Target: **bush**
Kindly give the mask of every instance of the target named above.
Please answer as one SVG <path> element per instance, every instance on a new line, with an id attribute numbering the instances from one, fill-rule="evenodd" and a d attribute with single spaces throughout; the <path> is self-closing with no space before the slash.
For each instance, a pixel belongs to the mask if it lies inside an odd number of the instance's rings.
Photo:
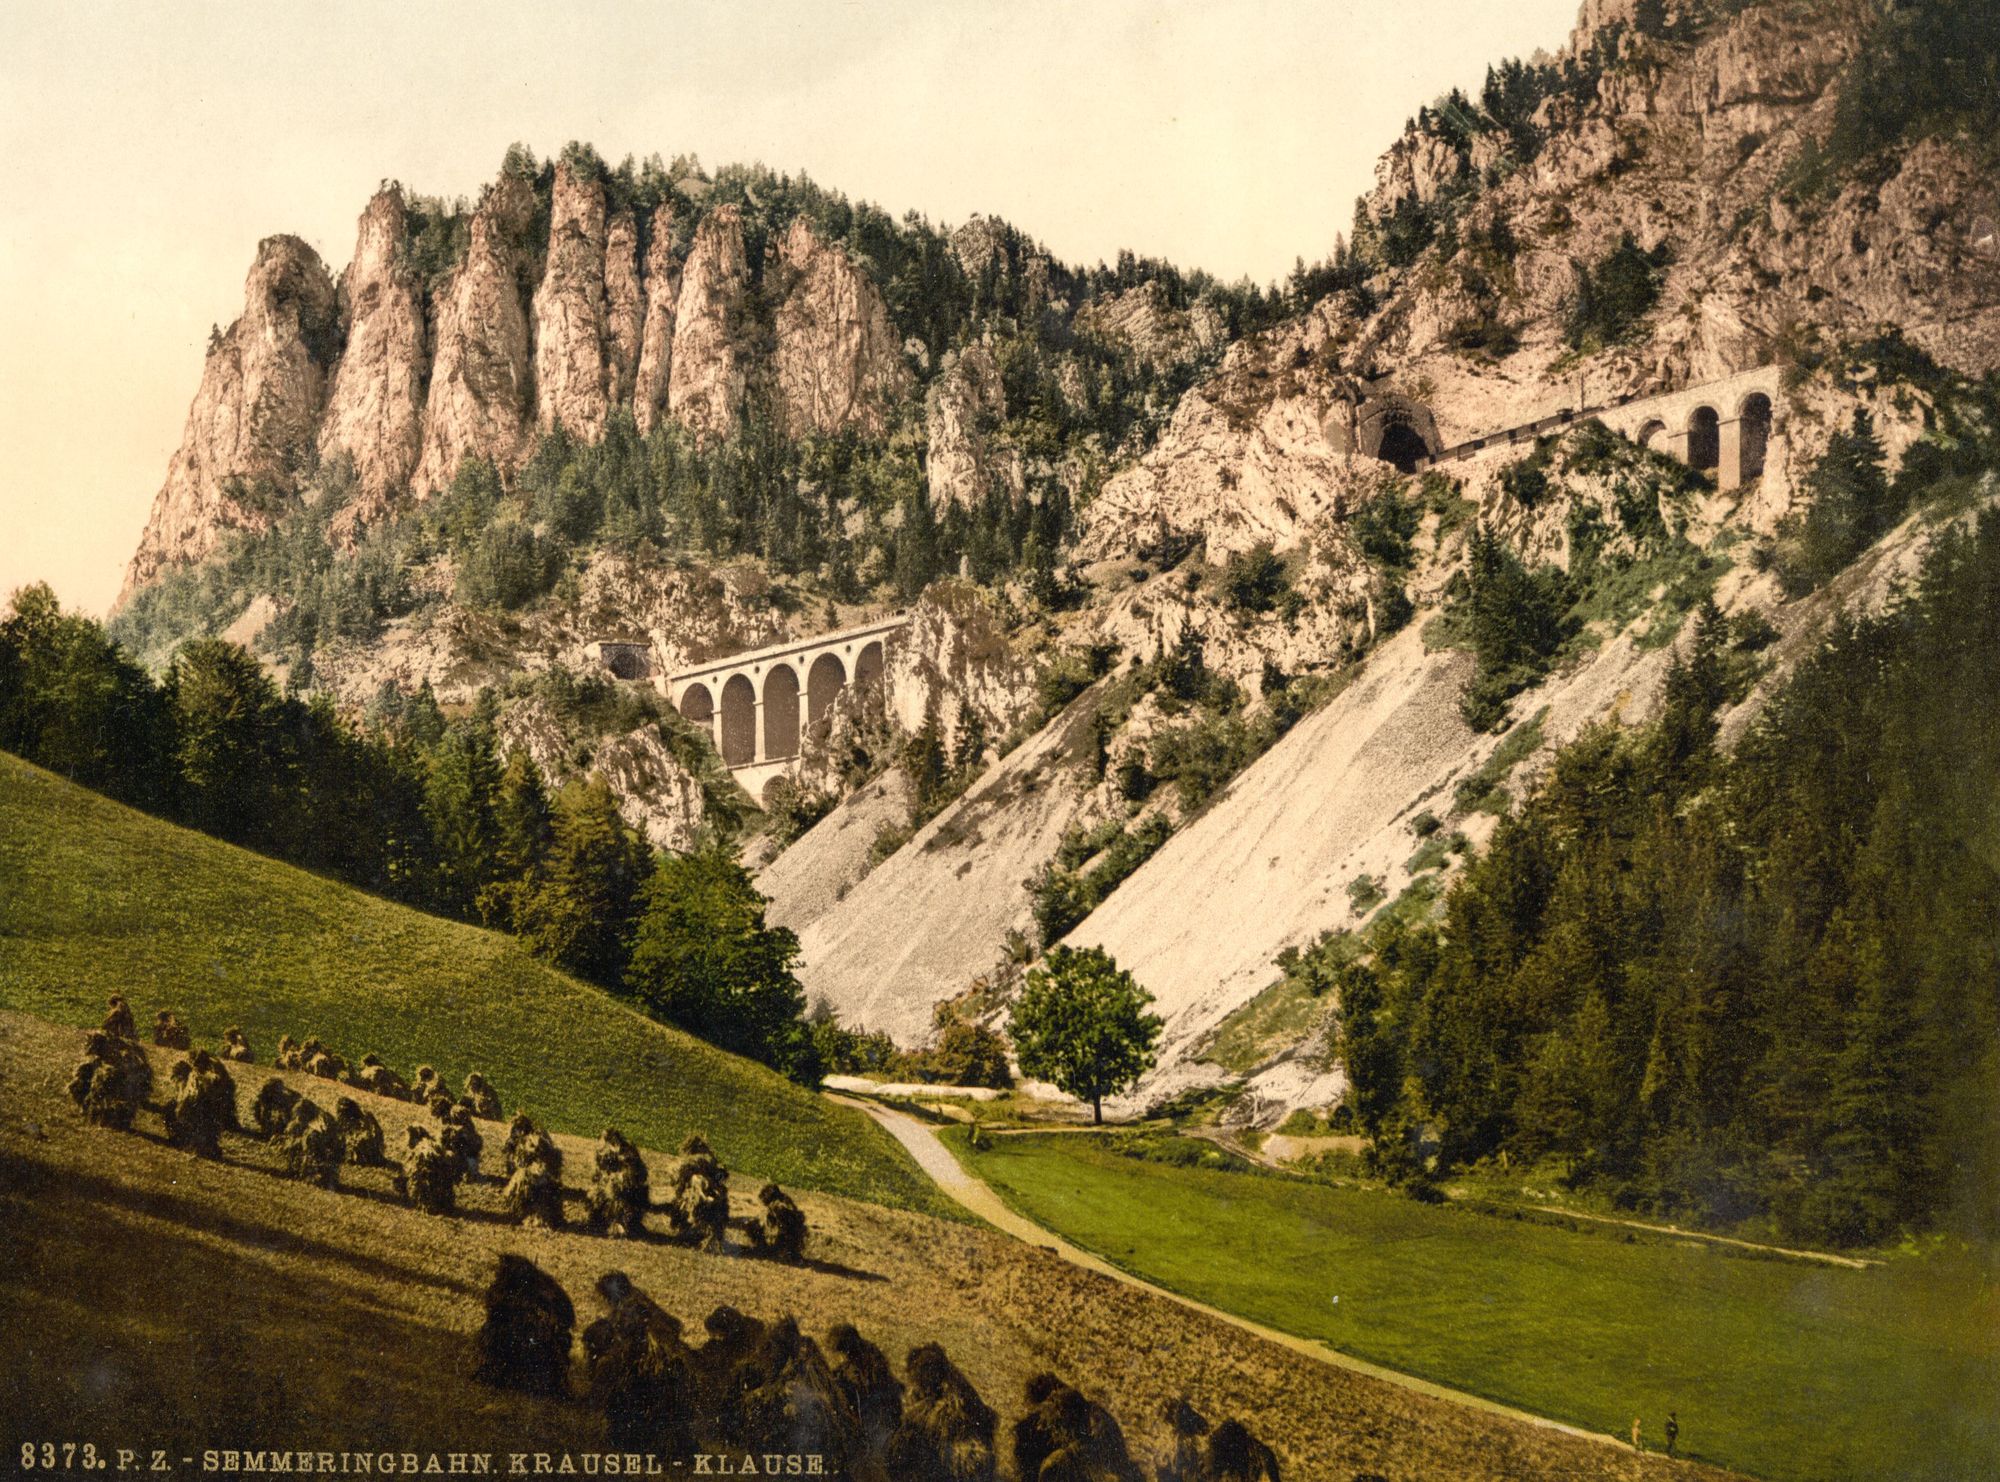
<path id="1" fill-rule="evenodd" d="M 1566 341 L 1573 350 L 1590 350 L 1620 342 L 1633 332 L 1658 301 L 1670 255 L 1664 243 L 1649 252 L 1640 249 L 1629 232 L 1614 249 L 1595 265 L 1581 269 L 1576 295 L 1570 304 L 1565 327 Z"/>
<path id="2" fill-rule="evenodd" d="M 1290 581 L 1284 565 L 1268 542 L 1230 556 L 1220 578 L 1221 594 L 1228 605 L 1240 611 L 1259 613 L 1272 611 L 1290 590 Z"/>

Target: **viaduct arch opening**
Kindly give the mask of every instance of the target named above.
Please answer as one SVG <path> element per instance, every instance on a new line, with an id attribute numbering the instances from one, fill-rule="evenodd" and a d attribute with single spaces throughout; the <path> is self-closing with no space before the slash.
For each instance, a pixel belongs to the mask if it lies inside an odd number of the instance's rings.
<path id="1" fill-rule="evenodd" d="M 1688 427 L 1688 464 L 1699 471 L 1714 473 L 1718 468 L 1720 460 L 1720 419 L 1714 407 L 1703 405 L 1695 408 L 1690 415 Z"/>
<path id="2" fill-rule="evenodd" d="M 757 705 L 755 689 L 747 677 L 740 674 L 730 677 L 723 687 L 721 701 L 720 749 L 725 763 L 732 766 L 747 765 L 756 759 L 756 739 Z"/>
<path id="3" fill-rule="evenodd" d="M 697 683 L 689 686 L 681 698 L 679 709 L 682 716 L 692 722 L 705 728 L 709 726 L 714 716 L 714 702 L 707 684 Z"/>
<path id="4" fill-rule="evenodd" d="M 831 653 L 824 653 L 814 660 L 808 671 L 806 691 L 807 701 L 806 716 L 808 728 L 817 734 L 825 722 L 830 709 L 846 681 L 846 670 L 839 657 Z"/>
<path id="5" fill-rule="evenodd" d="M 763 707 L 764 758 L 773 760 L 797 755 L 799 739 L 799 686 L 796 673 L 789 663 L 774 664 L 765 679 Z"/>
<path id="6" fill-rule="evenodd" d="M 881 684 L 884 671 L 884 658 L 882 644 L 878 641 L 866 644 L 857 657 L 855 667 L 854 682 L 857 686 L 864 687 Z"/>
<path id="7" fill-rule="evenodd" d="M 1640 430 L 1636 440 L 1641 447 L 1652 451 L 1663 452 L 1667 431 L 1665 422 L 1656 417 L 1647 421 Z"/>

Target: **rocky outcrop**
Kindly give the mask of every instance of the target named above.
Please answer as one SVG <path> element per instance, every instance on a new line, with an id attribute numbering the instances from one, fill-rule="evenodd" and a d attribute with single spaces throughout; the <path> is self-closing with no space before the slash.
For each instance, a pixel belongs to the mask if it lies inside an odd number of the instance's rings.
<path id="1" fill-rule="evenodd" d="M 1319 522 L 1358 499 L 1362 488 L 1382 475 L 1386 465 L 1349 453 L 1343 434 L 1347 407 L 1321 392 L 1303 389 L 1260 405 L 1233 405 L 1227 379 L 1198 385 L 1184 397 L 1160 443 L 1137 464 L 1114 476 L 1085 512 L 1078 553 L 1086 560 L 1100 560 L 1191 541 L 1199 542 L 1211 562 L 1265 543 L 1282 552 L 1300 545 Z"/>
<path id="2" fill-rule="evenodd" d="M 533 301 L 536 425 L 544 433 L 559 425 L 588 442 L 601 435 L 612 403 L 607 352 L 611 349 L 606 297 L 606 204 L 603 184 L 594 168 L 576 168 L 565 158 L 555 171 L 546 267 Z"/>
<path id="3" fill-rule="evenodd" d="M 634 393 L 643 332 L 644 305 L 638 253 L 639 239 L 636 221 L 628 209 L 614 214 L 607 229 L 605 268 L 606 330 L 606 381 L 609 400 L 613 408 L 629 406 Z"/>
<path id="4" fill-rule="evenodd" d="M 906 391 L 910 377 L 902 362 L 902 350 L 879 289 L 849 258 L 843 247 L 822 241 L 805 218 L 795 219 L 778 246 L 777 276 L 781 295 L 775 318 L 775 382 L 784 427 L 794 435 L 853 429 L 871 437 L 884 431 L 890 406 Z"/>
<path id="5" fill-rule="evenodd" d="M 642 832 L 656 849 L 685 850 L 692 846 L 707 814 L 699 781 L 673 754 L 652 725 L 579 744 L 575 734 L 538 698 L 528 697 L 502 709 L 494 724 L 503 749 L 523 751 L 541 772 L 551 792 L 586 772 L 606 782 L 626 822 Z"/>
<path id="6" fill-rule="evenodd" d="M 909 626 L 892 652 L 885 675 L 891 716 L 906 733 L 914 733 L 933 712 L 949 734 L 957 734 L 964 711 L 976 711 L 988 736 L 996 741 L 1016 726 L 1033 707 L 1037 696 L 1033 672 L 1016 654 L 1007 639 L 1005 625 L 990 595 L 970 582 L 956 581 L 935 584 L 911 611 Z"/>
<path id="7" fill-rule="evenodd" d="M 997 486 L 1019 497 L 1023 481 L 1019 458 L 1009 450 L 994 449 L 989 438 L 1007 412 L 1000 372 L 989 345 L 974 342 L 948 361 L 927 392 L 925 424 L 928 447 L 926 463 L 931 504 L 937 509 L 977 506 Z"/>
<path id="8" fill-rule="evenodd" d="M 339 322 L 335 286 L 315 250 L 295 236 L 273 236 L 261 242 L 246 282 L 244 314 L 211 342 L 182 437 L 130 565 L 120 601 L 165 567 L 192 562 L 210 553 L 227 530 L 264 528 L 294 487 L 295 474 L 313 453 L 330 368 L 338 348 Z"/>
<path id="9" fill-rule="evenodd" d="M 1156 279 L 1127 291 L 1093 300 L 1078 311 L 1075 322 L 1078 331 L 1096 336 L 1127 351 L 1140 365 L 1157 372 L 1190 363 L 1221 346 L 1226 339 L 1226 326 L 1213 304 L 1204 298 L 1181 310 L 1170 305 L 1163 284 Z"/>
<path id="10" fill-rule="evenodd" d="M 318 436 L 320 457 L 350 459 L 358 488 L 354 499 L 342 513 L 344 524 L 372 523 L 387 513 L 414 475 L 422 448 L 428 360 L 424 293 L 408 253 L 408 220 L 401 188 L 391 185 L 377 194 L 360 218 L 355 254 L 341 277 L 338 293 L 346 344 L 334 374 Z"/>
<path id="11" fill-rule="evenodd" d="M 632 397 L 635 419 L 640 432 L 647 433 L 667 410 L 680 277 L 672 252 L 672 208 L 663 204 L 654 211 L 644 266 L 641 340 Z"/>
<path id="12" fill-rule="evenodd" d="M 675 318 L 668 383 L 668 407 L 671 415 L 701 438 L 725 436 L 736 427 L 747 382 L 747 364 L 737 332 L 748 276 L 744 240 L 737 210 L 725 205 L 705 216 L 697 229 L 685 265 Z"/>
<path id="13" fill-rule="evenodd" d="M 488 189 L 472 219 L 468 255 L 454 274 L 436 315 L 435 358 L 425 416 L 425 437 L 416 480 L 419 493 L 433 493 L 449 485 L 465 457 L 485 457 L 510 468 L 524 453 L 532 412 L 533 367 L 529 320 L 523 301 L 522 278 L 530 263 L 527 233 L 535 213 L 534 193 L 527 181 L 508 173 Z"/>

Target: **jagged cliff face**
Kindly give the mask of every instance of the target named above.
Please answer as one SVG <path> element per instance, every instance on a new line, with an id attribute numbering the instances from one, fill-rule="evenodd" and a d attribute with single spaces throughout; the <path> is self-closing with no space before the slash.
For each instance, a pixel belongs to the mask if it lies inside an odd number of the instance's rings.
<path id="1" fill-rule="evenodd" d="M 700 436 L 725 436 L 738 422 L 749 371 L 737 331 L 749 278 L 740 219 L 734 209 L 726 206 L 706 216 L 698 228 L 686 262 L 675 315 L 666 403 L 672 416 Z"/>
<path id="2" fill-rule="evenodd" d="M 437 312 L 436 353 L 425 416 L 424 444 L 415 483 L 418 493 L 434 493 L 450 484 L 464 458 L 484 456 L 507 468 L 521 457 L 530 424 L 533 365 L 529 320 L 522 304 L 520 284 L 528 263 L 528 232 L 536 206 L 528 183 L 505 174 L 484 197 L 472 219 L 470 250 L 453 276 Z"/>
<path id="3" fill-rule="evenodd" d="M 1944 364 L 1975 374 L 2000 365 L 2000 242 L 1993 236 L 2000 189 L 1961 144 L 1927 140 L 1902 152 L 1886 182 L 1850 181 L 1823 198 L 1788 199 L 1787 178 L 1801 152 L 1826 134 L 1847 67 L 1881 13 L 1865 0 L 1783 0 L 1721 15 L 1685 41 L 1639 34 L 1634 0 L 1590 0 L 1570 48 L 1578 56 L 1617 37 L 1613 55 L 1590 94 L 1546 97 L 1534 121 L 1547 143 L 1518 169 L 1500 133 L 1481 133 L 1459 149 L 1436 123 L 1407 133 L 1384 157 L 1365 213 L 1384 222 L 1409 202 L 1429 206 L 1449 191 L 1472 191 L 1452 253 L 1434 248 L 1389 283 L 1383 313 L 1346 325 L 1348 362 L 1365 371 L 1421 375 L 1461 357 L 1465 329 L 1482 322 L 1507 323 L 1520 337 L 1519 361 L 1551 358 L 1583 267 L 1602 258 L 1629 231 L 1643 249 L 1665 246 L 1672 255 L 1659 305 L 1637 341 L 1592 355 L 1587 369 L 1600 391 L 1621 393 L 1704 380 L 1769 361 L 1803 324 L 1837 336 L 1864 336 L 1891 322 Z M 1494 248 L 1496 226 L 1512 250 Z"/>
<path id="4" fill-rule="evenodd" d="M 1226 328 L 1213 304 L 1203 299 L 1188 309 L 1175 309 L 1167 300 L 1163 286 L 1154 280 L 1089 304 L 1078 312 L 1075 323 L 1079 331 L 1121 344 L 1142 364 L 1161 370 L 1192 362 L 1226 342 Z"/>
<path id="5" fill-rule="evenodd" d="M 197 559 L 211 550 L 224 531 L 268 525 L 275 501 L 291 491 L 295 473 L 313 446 L 339 332 L 337 296 L 326 268 L 312 248 L 294 236 L 275 236 L 262 241 L 246 282 L 244 314 L 211 344 L 184 433 L 127 574 L 126 593 L 150 579 L 163 565 Z"/>
<path id="6" fill-rule="evenodd" d="M 414 475 L 422 448 L 428 362 L 424 292 L 409 258 L 407 215 L 401 189 L 391 186 L 377 194 L 360 219 L 355 255 L 339 281 L 339 307 L 346 338 L 319 428 L 318 447 L 322 459 L 349 458 L 359 487 L 356 499 L 345 512 L 349 522 L 378 520 Z"/>
<path id="7" fill-rule="evenodd" d="M 1007 413 L 1004 386 L 990 346 L 973 342 L 944 367 L 926 393 L 927 468 L 931 498 L 937 509 L 977 506 L 995 487 L 1018 496 L 1024 482 L 1018 453 L 992 446 L 991 437 Z"/>
<path id="8" fill-rule="evenodd" d="M 613 344 L 607 298 L 607 225 L 604 187 L 594 174 L 580 173 L 566 159 L 556 168 L 546 266 L 533 300 L 534 368 L 538 430 L 547 431 L 559 425 L 589 441 L 600 436 L 613 401 L 610 379 Z M 620 267 L 626 279 L 636 272 L 629 259 L 635 243 L 628 231 L 621 244 L 628 258 Z"/>
<path id="9" fill-rule="evenodd" d="M 776 314 L 775 376 L 784 425 L 793 436 L 852 428 L 869 436 L 883 432 L 890 408 L 906 391 L 910 377 L 902 362 L 902 349 L 879 289 L 850 260 L 843 247 L 821 241 L 806 220 L 795 220 L 779 244 L 777 269 L 782 300 Z"/>
<path id="10" fill-rule="evenodd" d="M 633 405 L 636 423 L 641 433 L 647 433 L 668 410 L 673 349 L 680 284 L 679 272 L 671 251 L 672 209 L 662 204 L 654 213 L 644 269 L 641 342 L 636 365 Z"/>

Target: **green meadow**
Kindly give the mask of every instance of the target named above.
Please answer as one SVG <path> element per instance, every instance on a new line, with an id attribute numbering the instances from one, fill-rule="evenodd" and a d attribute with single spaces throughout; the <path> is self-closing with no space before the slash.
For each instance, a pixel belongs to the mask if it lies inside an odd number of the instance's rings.
<path id="1" fill-rule="evenodd" d="M 1936 1250 L 1861 1270 L 1766 1256 L 1699 1241 L 1417 1202 L 1387 1191 L 1138 1160 L 1091 1136 L 997 1137 L 975 1154 L 957 1129 L 945 1135 L 957 1154 L 1020 1212 L 1154 1283 L 1283 1330 L 1322 1340 L 1356 1356 L 1558 1419 L 1623 1436 L 1637 1415 L 1655 1446 L 1668 1410 L 1679 1413 L 1682 1454 L 1772 1479 L 1871 1482 L 2000 1477 L 2000 1302 L 1992 1253 Z"/>

